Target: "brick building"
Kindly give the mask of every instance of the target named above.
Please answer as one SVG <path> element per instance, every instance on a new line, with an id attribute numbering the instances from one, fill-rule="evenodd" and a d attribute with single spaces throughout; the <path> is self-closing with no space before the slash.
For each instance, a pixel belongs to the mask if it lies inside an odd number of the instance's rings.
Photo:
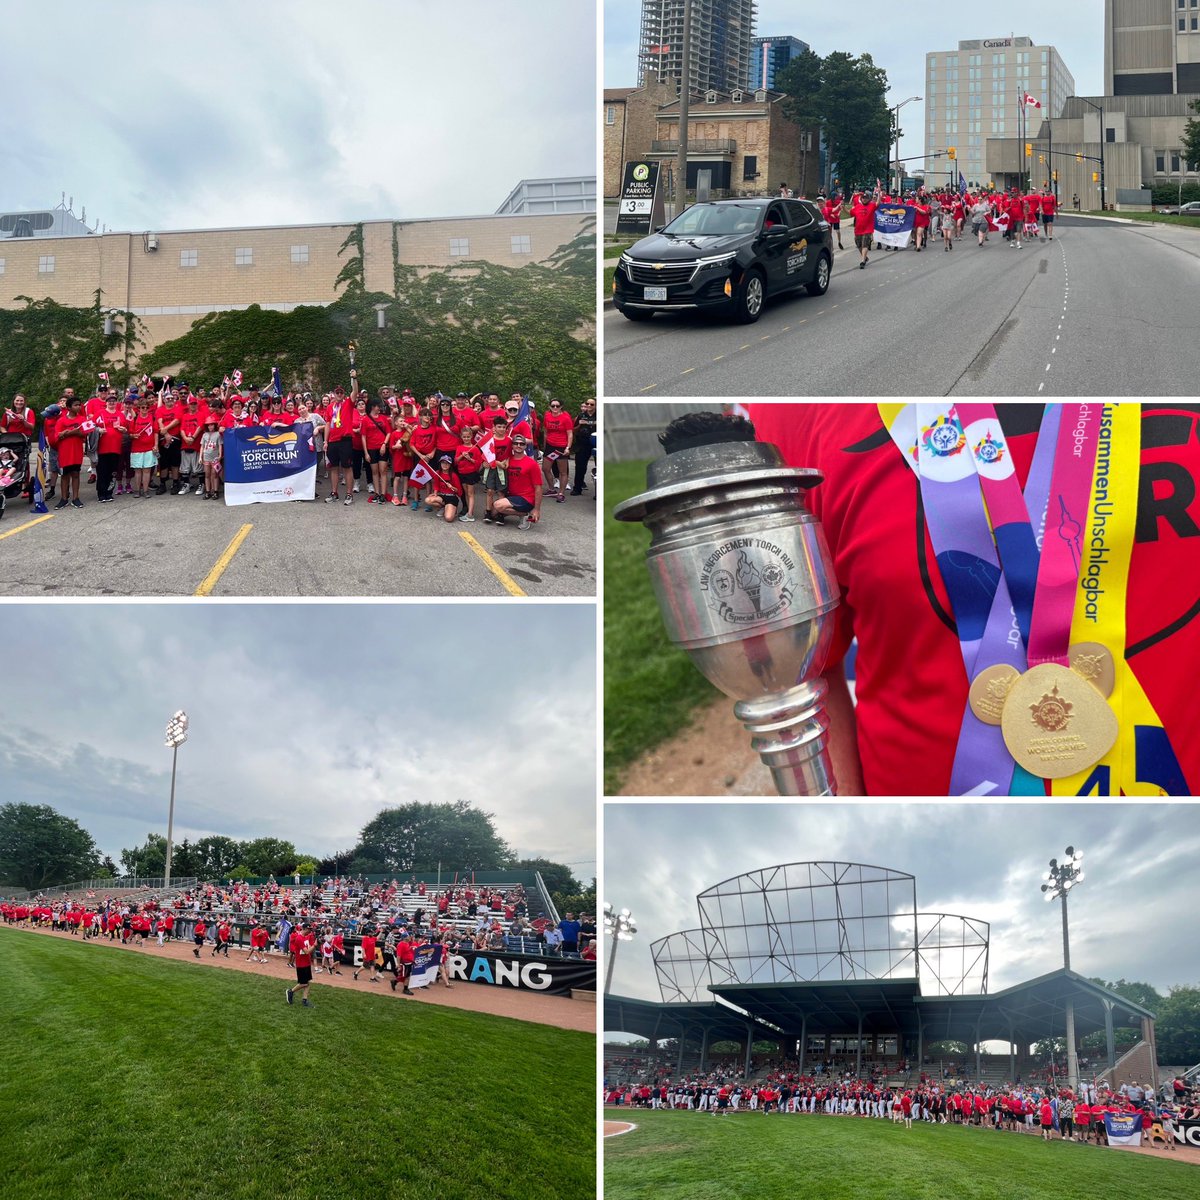
<path id="1" fill-rule="evenodd" d="M 701 92 L 690 97 L 688 127 L 688 188 L 694 188 L 699 170 L 709 169 L 715 196 L 761 195 L 775 193 L 785 181 L 797 195 L 815 196 L 820 181 L 818 131 L 804 130 L 783 114 L 784 94 L 761 89 L 757 91 Z M 671 167 L 678 151 L 679 103 L 673 86 L 651 83 L 642 88 L 605 91 L 604 194 L 609 197 L 619 195 L 624 162 L 642 159 L 657 160 Z"/>
<path id="2" fill-rule="evenodd" d="M 353 251 L 338 252 L 354 226 L 348 223 L 229 229 L 57 234 L 0 238 L 0 308 L 21 308 L 16 297 L 49 298 L 69 306 L 89 307 L 99 287 L 103 306 L 135 312 L 146 328 L 146 349 L 185 333 L 199 317 L 212 312 L 244 309 L 255 303 L 266 309 L 289 311 L 301 305 L 328 305 L 341 294 L 334 282 Z M 515 267 L 543 261 L 595 222 L 589 211 L 550 214 L 530 213 L 363 223 L 364 282 L 367 290 L 394 294 L 394 265 L 436 270 L 481 260 Z"/>

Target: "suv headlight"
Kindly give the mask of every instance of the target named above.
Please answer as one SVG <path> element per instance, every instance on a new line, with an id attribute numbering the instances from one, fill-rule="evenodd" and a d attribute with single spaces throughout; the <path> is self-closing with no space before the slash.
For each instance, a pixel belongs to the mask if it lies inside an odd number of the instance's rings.
<path id="1" fill-rule="evenodd" d="M 736 257 L 736 253 L 730 253 L 712 257 L 697 259 L 696 266 L 698 270 L 704 270 L 731 267 Z"/>

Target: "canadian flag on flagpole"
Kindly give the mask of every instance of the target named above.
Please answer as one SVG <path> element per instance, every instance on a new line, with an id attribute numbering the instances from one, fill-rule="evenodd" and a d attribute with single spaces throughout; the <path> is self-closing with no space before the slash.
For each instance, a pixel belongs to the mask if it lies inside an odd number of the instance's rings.
<path id="1" fill-rule="evenodd" d="M 431 481 L 433 477 L 424 463 L 419 462 L 413 469 L 410 474 L 410 482 L 417 485 L 421 485 Z"/>
<path id="2" fill-rule="evenodd" d="M 1041 109 L 1042 105 L 1040 101 L 1028 93 L 1024 93 L 1023 98 L 1025 106 L 1029 108 Z"/>
<path id="3" fill-rule="evenodd" d="M 234 385 L 240 387 L 242 382 L 242 373 L 240 369 L 235 369 L 232 374 L 232 377 Z"/>
<path id="4" fill-rule="evenodd" d="M 479 443 L 479 448 L 486 462 L 490 465 L 494 465 L 496 461 L 495 446 L 495 436 L 493 432 L 486 440 Z"/>

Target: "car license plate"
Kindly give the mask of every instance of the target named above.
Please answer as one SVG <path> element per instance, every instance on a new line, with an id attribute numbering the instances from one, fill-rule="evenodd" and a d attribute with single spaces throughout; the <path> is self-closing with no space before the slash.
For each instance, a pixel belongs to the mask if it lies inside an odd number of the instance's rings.
<path id="1" fill-rule="evenodd" d="M 644 288 L 644 299 L 651 301 L 666 301 L 667 297 L 667 287 L 652 287 L 648 286 Z"/>

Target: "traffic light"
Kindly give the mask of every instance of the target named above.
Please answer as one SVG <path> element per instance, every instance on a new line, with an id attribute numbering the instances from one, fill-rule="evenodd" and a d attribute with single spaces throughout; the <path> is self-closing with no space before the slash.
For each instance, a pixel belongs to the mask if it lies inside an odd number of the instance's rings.
<path id="1" fill-rule="evenodd" d="M 1082 163 L 1084 157 L 1082 153 L 1078 153 L 1075 155 L 1077 163 Z"/>
<path id="2" fill-rule="evenodd" d="M 1093 183 L 1099 183 L 1099 175 L 1098 171 L 1093 171 L 1092 175 L 1092 179 Z"/>
<path id="3" fill-rule="evenodd" d="M 947 150 L 947 155 L 950 160 L 956 160 L 956 147 L 951 146 Z"/>
<path id="4" fill-rule="evenodd" d="M 1032 143 L 1027 142 L 1025 145 L 1025 155 L 1028 159 L 1032 157 Z"/>
<path id="5" fill-rule="evenodd" d="M 1056 183 L 1058 180 L 1058 173 L 1055 169 L 1052 173 L 1052 178 Z"/>
<path id="6" fill-rule="evenodd" d="M 1044 164 L 1046 160 L 1044 155 L 1039 154 L 1039 163 Z"/>

